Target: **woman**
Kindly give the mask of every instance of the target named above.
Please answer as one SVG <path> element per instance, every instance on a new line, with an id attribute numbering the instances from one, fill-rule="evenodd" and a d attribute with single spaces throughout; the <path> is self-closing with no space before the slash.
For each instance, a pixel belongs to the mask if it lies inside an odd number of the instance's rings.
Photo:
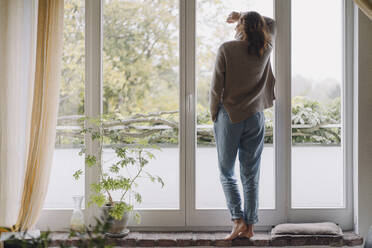
<path id="1" fill-rule="evenodd" d="M 239 236 L 249 238 L 253 236 L 253 226 L 258 220 L 257 212 L 258 206 L 258 191 L 261 153 L 263 148 L 265 123 L 263 110 L 272 106 L 275 98 L 274 90 L 275 79 L 272 72 L 270 60 L 270 54 L 272 50 L 275 37 L 275 21 L 252 11 L 243 13 L 233 12 L 229 15 L 226 21 L 230 23 L 238 22 L 236 28 L 235 40 L 223 43 L 218 49 L 210 92 L 210 110 L 212 119 L 214 123 L 214 134 L 217 147 L 220 175 L 220 179 L 233 225 L 232 233 L 224 239 L 231 240 Z M 244 209 L 241 208 L 241 200 L 236 179 L 234 175 L 234 163 L 239 150 L 240 171 L 244 197 Z"/>

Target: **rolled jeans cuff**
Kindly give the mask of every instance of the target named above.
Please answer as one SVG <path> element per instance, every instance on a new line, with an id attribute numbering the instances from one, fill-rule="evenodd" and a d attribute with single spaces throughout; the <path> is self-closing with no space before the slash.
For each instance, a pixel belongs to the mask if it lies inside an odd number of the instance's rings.
<path id="1" fill-rule="evenodd" d="M 233 221 L 239 219 L 243 219 L 244 221 L 244 216 L 243 215 L 235 214 L 231 216 L 231 221 Z"/>
<path id="2" fill-rule="evenodd" d="M 258 217 L 251 219 L 247 219 L 245 220 L 246 224 L 254 224 L 258 222 Z"/>

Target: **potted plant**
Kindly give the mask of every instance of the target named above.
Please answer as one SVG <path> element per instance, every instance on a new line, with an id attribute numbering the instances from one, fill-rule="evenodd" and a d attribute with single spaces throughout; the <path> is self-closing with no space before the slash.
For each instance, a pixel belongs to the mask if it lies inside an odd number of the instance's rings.
<path id="1" fill-rule="evenodd" d="M 154 158 L 153 149 L 161 150 L 155 145 L 150 144 L 146 139 L 129 137 L 128 133 L 124 133 L 121 128 L 113 128 L 112 122 L 120 123 L 120 120 L 107 120 L 102 117 L 98 119 L 86 119 L 87 126 L 82 129 L 81 133 L 93 141 L 99 141 L 100 147 L 98 155 L 87 154 L 85 147 L 80 150 L 79 155 L 85 155 L 85 163 L 90 167 L 98 167 L 100 174 L 100 181 L 90 184 L 92 193 L 89 200 L 88 207 L 93 203 L 102 208 L 104 217 L 111 225 L 107 235 L 115 237 L 122 237 L 129 233 L 127 226 L 130 218 L 132 215 L 138 224 L 140 221 L 140 216 L 138 212 L 134 211 L 134 202 L 141 203 L 142 199 L 141 194 L 135 190 L 138 185 L 139 178 L 146 178 L 152 181 L 160 184 L 164 188 L 164 183 L 161 177 L 153 175 L 145 170 L 150 160 Z M 103 148 L 114 150 L 115 156 L 108 161 L 101 162 Z M 77 181 L 83 173 L 83 170 L 78 170 L 72 175 Z"/>

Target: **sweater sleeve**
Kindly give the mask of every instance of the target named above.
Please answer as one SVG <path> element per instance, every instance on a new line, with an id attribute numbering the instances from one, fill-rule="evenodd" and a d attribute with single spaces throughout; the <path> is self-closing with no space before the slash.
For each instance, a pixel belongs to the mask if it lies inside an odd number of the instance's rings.
<path id="1" fill-rule="evenodd" d="M 223 45 L 221 45 L 218 49 L 212 79 L 210 91 L 210 112 L 212 120 L 215 122 L 217 118 L 218 109 L 218 105 L 221 99 L 225 81 L 226 62 L 225 53 L 224 55 Z"/>

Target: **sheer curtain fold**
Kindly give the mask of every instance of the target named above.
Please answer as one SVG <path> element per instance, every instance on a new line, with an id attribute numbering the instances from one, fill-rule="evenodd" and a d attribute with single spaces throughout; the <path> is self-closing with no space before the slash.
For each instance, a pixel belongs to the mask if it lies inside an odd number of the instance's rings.
<path id="1" fill-rule="evenodd" d="M 22 191 L 29 139 L 31 112 L 34 76 L 36 43 L 37 7 L 37 1 L 21 0 L 0 0 L 0 7 L 0 106 L 0 226 L 9 226 L 14 225 L 17 219 Z"/>
<path id="2" fill-rule="evenodd" d="M 354 0 L 354 1 L 357 5 L 370 20 L 372 20 L 372 0 Z"/>
<path id="3" fill-rule="evenodd" d="M 0 29 L 2 35 L 0 39 L 0 84 L 2 90 L 0 94 L 0 156 L 0 225 L 10 226 L 15 225 L 17 231 L 33 229 L 41 212 L 47 191 L 53 155 L 58 106 L 59 87 L 61 71 L 63 17 L 63 0 L 1 0 Z"/>

